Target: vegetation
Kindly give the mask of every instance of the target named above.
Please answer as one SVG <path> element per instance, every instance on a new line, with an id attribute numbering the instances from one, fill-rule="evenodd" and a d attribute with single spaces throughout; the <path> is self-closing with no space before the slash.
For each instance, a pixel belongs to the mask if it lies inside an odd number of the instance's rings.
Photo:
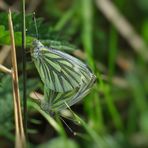
<path id="1" fill-rule="evenodd" d="M 106 0 L 60 0 L 46 0 L 42 1 L 31 0 L 26 2 L 26 10 L 25 14 L 26 28 L 26 71 L 27 76 L 26 81 L 27 110 L 26 115 L 27 127 L 24 126 L 24 131 L 26 131 L 26 139 L 28 147 L 75 148 L 85 147 L 104 148 L 144 148 L 148 147 L 148 103 L 147 99 L 148 87 L 147 70 L 148 54 L 148 21 L 147 17 L 148 13 L 148 0 L 137 0 L 133 1 L 123 0 L 114 1 Z M 58 115 L 52 116 L 41 109 L 38 103 L 39 97 L 43 98 L 44 88 L 40 77 L 31 58 L 30 53 L 32 46 L 32 41 L 37 38 L 37 34 L 33 17 L 33 12 L 35 12 L 39 40 L 46 46 L 60 50 L 70 54 L 82 60 L 90 67 L 97 77 L 96 83 L 89 94 L 80 102 L 65 110 L 62 110 Z M 22 49 L 22 10 L 20 11 L 20 2 L 7 0 L 8 1 L 1 0 L 0 11 L 0 79 L 0 147 L 9 147 L 15 144 L 16 132 L 16 117 L 14 117 L 13 87 L 12 86 L 11 67 L 13 67 L 11 61 L 11 50 L 12 40 L 8 23 L 8 9 L 11 7 L 17 58 L 19 85 L 22 111 L 23 111 L 23 88 L 24 80 L 23 78 L 24 72 L 22 68 L 23 63 L 22 58 L 23 54 Z M 6 72 L 2 66 L 7 67 Z"/>

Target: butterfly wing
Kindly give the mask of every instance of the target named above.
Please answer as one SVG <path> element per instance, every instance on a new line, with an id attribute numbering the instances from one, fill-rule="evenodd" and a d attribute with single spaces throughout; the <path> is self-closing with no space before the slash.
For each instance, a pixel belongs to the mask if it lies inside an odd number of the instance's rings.
<path id="1" fill-rule="evenodd" d="M 56 92 L 67 92 L 80 87 L 83 84 L 81 83 L 86 83 L 90 81 L 92 73 L 91 72 L 85 64 L 79 60 L 68 54 L 60 51 L 44 47 L 38 40 L 38 44 L 35 46 L 33 51 L 31 55 L 42 80 L 46 87 Z"/>
<path id="2" fill-rule="evenodd" d="M 47 110 L 50 112 L 58 112 L 62 110 L 67 108 L 67 105 L 65 104 L 68 104 L 68 106 L 72 106 L 73 105 L 85 97 L 90 91 L 95 81 L 96 78 L 93 74 L 91 78 L 91 79 L 87 84 L 83 83 L 80 88 L 77 88 L 68 92 L 56 92 L 51 90 L 45 89 L 44 95 L 45 94 L 44 106 L 48 107 L 48 109 L 46 107 L 46 112 Z M 45 111 L 45 108 L 44 109 Z"/>
<path id="3" fill-rule="evenodd" d="M 49 90 L 45 89 L 44 90 L 44 100 L 42 100 L 41 104 L 41 108 L 45 111 L 51 113 L 57 112 L 62 109 L 65 109 L 66 108 L 65 103 L 66 102 L 68 102 L 71 98 L 73 96 L 77 93 L 78 89 L 77 88 L 68 92 L 56 92 L 52 90 L 48 89 Z"/>

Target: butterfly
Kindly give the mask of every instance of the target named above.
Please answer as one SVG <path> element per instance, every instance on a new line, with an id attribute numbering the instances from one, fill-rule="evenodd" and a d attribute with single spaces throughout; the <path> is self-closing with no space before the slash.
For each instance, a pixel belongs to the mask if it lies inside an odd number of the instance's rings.
<path id="1" fill-rule="evenodd" d="M 85 97 L 90 91 L 96 79 L 96 77 L 92 72 L 88 66 L 78 59 L 64 52 L 60 51 L 59 50 L 46 47 L 38 40 L 34 40 L 32 44 L 33 47 L 31 51 L 31 56 L 33 60 L 39 74 L 44 85 L 44 93 L 45 97 L 44 101 L 41 101 L 41 108 L 46 111 L 53 112 L 57 112 L 64 109 L 68 106 L 72 106 L 73 105 Z"/>

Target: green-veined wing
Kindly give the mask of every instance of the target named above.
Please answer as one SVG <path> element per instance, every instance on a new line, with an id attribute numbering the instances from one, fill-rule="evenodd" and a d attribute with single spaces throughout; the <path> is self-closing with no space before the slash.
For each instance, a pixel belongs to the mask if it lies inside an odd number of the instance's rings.
<path id="1" fill-rule="evenodd" d="M 53 49 L 45 47 L 44 46 L 40 41 L 36 40 L 33 43 L 33 49 L 31 53 L 31 55 L 38 71 L 42 80 L 46 87 L 56 92 L 68 92 L 77 88 L 80 88 L 82 84 L 86 85 L 91 81 L 92 77 L 92 73 L 88 67 L 82 62 L 76 58 L 66 53 Z"/>
<path id="2" fill-rule="evenodd" d="M 41 103 L 41 105 L 40 103 L 42 109 L 47 112 L 51 113 L 58 112 L 68 107 L 67 106 L 66 104 L 68 104 L 68 106 L 72 106 L 73 105 L 85 97 L 90 91 L 95 81 L 96 77 L 93 75 L 92 74 L 91 79 L 87 84 L 88 85 L 83 84 L 83 85 L 80 86 L 82 87 L 76 88 L 73 90 L 66 92 L 56 92 L 52 90 L 50 90 L 45 87 L 44 94 L 44 99 Z"/>

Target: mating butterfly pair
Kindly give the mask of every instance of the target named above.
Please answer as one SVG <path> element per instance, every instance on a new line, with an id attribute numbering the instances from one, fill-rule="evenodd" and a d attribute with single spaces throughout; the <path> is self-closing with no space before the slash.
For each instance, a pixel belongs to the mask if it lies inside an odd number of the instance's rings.
<path id="1" fill-rule="evenodd" d="M 85 97 L 90 91 L 96 79 L 96 77 L 91 71 L 83 62 L 76 58 L 68 54 L 58 50 L 45 47 L 40 41 L 36 40 L 34 41 L 33 42 L 33 48 L 31 52 L 31 55 L 42 81 L 44 84 L 44 97 L 45 97 L 44 101 L 41 101 L 41 107 L 42 109 L 51 113 L 57 112 L 63 109 L 67 108 L 67 104 L 69 107 L 73 105 Z"/>

